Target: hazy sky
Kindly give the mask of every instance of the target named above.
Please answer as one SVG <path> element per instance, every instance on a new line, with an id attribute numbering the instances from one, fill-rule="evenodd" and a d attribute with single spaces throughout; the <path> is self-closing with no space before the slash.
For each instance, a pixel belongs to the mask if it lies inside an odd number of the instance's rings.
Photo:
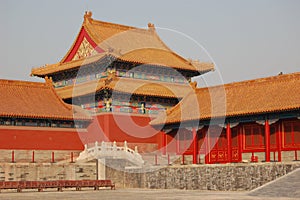
<path id="1" fill-rule="evenodd" d="M 140 27 L 146 27 L 149 21 L 154 23 L 163 40 L 174 50 L 183 56 L 201 60 L 209 60 L 203 50 L 194 43 L 189 37 L 196 41 L 205 48 L 217 65 L 219 71 L 225 83 L 274 75 L 280 72 L 287 73 L 300 72 L 300 0 L 258 0 L 244 1 L 240 0 L 210 1 L 191 0 L 187 1 L 155 0 L 148 1 L 136 0 L 121 1 L 111 0 L 107 1 L 93 0 L 51 0 L 46 1 L 34 0 L 0 0 L 0 14 L 1 31 L 0 44 L 0 65 L 1 69 L 0 78 L 5 79 L 38 80 L 29 77 L 31 68 L 58 62 L 65 54 L 77 35 L 83 20 L 84 10 L 92 10 L 94 19 Z"/>

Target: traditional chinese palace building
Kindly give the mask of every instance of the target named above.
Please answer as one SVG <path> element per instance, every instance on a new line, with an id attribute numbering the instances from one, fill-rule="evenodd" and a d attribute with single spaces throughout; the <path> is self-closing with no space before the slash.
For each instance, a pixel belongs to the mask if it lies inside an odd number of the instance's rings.
<path id="1" fill-rule="evenodd" d="M 63 150 L 82 151 L 85 144 L 104 141 L 128 142 L 129 145 L 138 146 L 140 152 L 158 152 L 164 155 L 180 155 L 192 157 L 192 163 L 222 163 L 250 161 L 283 161 L 291 155 L 296 161 L 300 147 L 300 73 L 288 74 L 204 88 L 197 88 L 195 83 L 191 83 L 191 78 L 214 70 L 213 63 L 206 63 L 183 58 L 170 49 L 159 37 L 153 24 L 149 23 L 146 29 L 94 20 L 91 12 L 86 12 L 82 26 L 72 46 L 60 62 L 32 69 L 31 75 L 44 78 L 46 83 L 39 83 L 19 81 L 0 80 L 1 97 L 0 102 L 0 149 L 17 150 Z"/>
<path id="2" fill-rule="evenodd" d="M 84 17 L 84 21 L 78 34 L 71 48 L 60 62 L 52 65 L 47 65 L 32 70 L 32 75 L 40 77 L 51 77 L 54 86 L 57 93 L 65 102 L 75 104 L 89 111 L 95 120 L 89 128 L 89 135 L 81 139 L 85 144 L 97 140 L 104 140 L 122 142 L 126 140 L 129 143 L 147 143 L 157 145 L 161 143 L 161 132 L 158 132 L 149 125 L 151 118 L 177 104 L 192 88 L 188 81 L 193 77 L 213 70 L 213 63 L 202 63 L 198 61 L 188 60 L 178 55 L 165 45 L 156 33 L 154 25 L 149 23 L 148 29 L 143 29 L 91 19 L 91 12 L 87 12 Z"/>

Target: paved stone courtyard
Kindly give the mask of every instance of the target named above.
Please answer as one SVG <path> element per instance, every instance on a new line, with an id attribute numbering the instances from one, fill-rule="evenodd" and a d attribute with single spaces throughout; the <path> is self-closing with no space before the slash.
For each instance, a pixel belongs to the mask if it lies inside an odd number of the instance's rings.
<path id="1" fill-rule="evenodd" d="M 112 200 L 116 199 L 129 200 L 137 199 L 150 200 L 182 200 L 180 199 L 189 200 L 204 199 L 208 200 L 213 199 L 219 200 L 223 199 L 240 200 L 246 199 L 245 200 L 255 199 L 253 200 L 266 199 L 268 200 L 275 199 L 281 200 L 286 199 L 294 199 L 296 198 L 291 198 L 276 196 L 278 197 L 258 196 L 251 196 L 244 192 L 216 192 L 188 190 L 175 190 L 171 189 L 167 190 L 133 189 L 119 189 L 115 190 L 105 190 L 95 191 L 91 190 L 75 191 L 70 191 L 70 190 L 62 192 L 50 191 L 43 192 L 29 191 L 25 191 L 21 193 L 17 193 L 14 191 L 3 191 L 0 195 L 0 200 L 32 200 L 41 199 L 45 200 L 60 199 L 66 199 L 79 200 L 83 199 L 90 200 L 94 200 L 98 199 L 105 200 Z"/>
<path id="2" fill-rule="evenodd" d="M 75 191 L 71 189 L 67 189 L 63 192 L 58 192 L 53 189 L 48 189 L 43 192 L 39 192 L 32 190 L 26 190 L 21 193 L 18 193 L 14 190 L 3 190 L 0 194 L 0 200 L 33 200 L 40 199 L 47 200 L 66 199 L 79 200 L 83 199 L 92 200 L 100 199 L 105 200 L 119 199 L 126 200 L 138 199 L 149 200 L 182 200 L 180 199 L 189 200 L 204 199 L 208 200 L 212 199 L 219 200 L 223 199 L 238 200 L 248 200 L 252 199 L 255 200 L 264 199 L 268 200 L 275 199 L 281 200 L 294 199 L 300 199 L 300 169 L 297 169 L 292 172 L 280 178 L 254 190 L 249 192 L 228 192 L 212 191 L 190 190 L 166 189 L 122 189 L 112 190 L 102 189 L 99 191 L 95 191 L 91 189 L 85 189 L 82 191 Z"/>

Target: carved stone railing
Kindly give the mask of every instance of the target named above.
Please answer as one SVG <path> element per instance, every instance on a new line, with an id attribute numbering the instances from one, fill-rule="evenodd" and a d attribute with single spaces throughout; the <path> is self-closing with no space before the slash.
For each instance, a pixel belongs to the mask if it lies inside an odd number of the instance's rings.
<path id="1" fill-rule="evenodd" d="M 93 144 L 85 145 L 85 147 L 84 151 L 82 151 L 77 159 L 77 161 L 89 162 L 89 161 L 97 159 L 122 159 L 127 160 L 134 164 L 134 165 L 141 166 L 144 164 L 144 160 L 143 160 L 141 155 L 137 152 L 137 147 L 135 147 L 135 151 L 129 148 L 128 149 L 127 142 L 125 141 L 123 146 L 118 146 L 117 147 L 116 142 L 110 143 L 112 142 L 103 142 L 99 145 L 97 141 Z"/>

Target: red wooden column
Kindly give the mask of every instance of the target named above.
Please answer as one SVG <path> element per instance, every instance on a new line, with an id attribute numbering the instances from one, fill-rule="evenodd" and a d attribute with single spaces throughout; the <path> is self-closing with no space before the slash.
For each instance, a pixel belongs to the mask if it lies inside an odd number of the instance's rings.
<path id="1" fill-rule="evenodd" d="M 198 148 L 198 140 L 197 133 L 195 128 L 192 128 L 193 140 L 193 164 L 197 164 Z"/>
<path id="2" fill-rule="evenodd" d="M 179 154 L 184 152 L 180 152 L 180 131 L 178 131 L 176 137 L 175 135 L 176 141 L 176 153 Z"/>
<path id="3" fill-rule="evenodd" d="M 243 132 L 244 134 L 242 126 L 238 125 L 239 126 L 238 129 L 238 144 L 239 156 L 239 160 L 242 161 L 242 157 L 243 145 Z"/>
<path id="4" fill-rule="evenodd" d="M 11 153 L 11 162 L 14 163 L 15 161 L 15 154 L 14 149 Z"/>
<path id="5" fill-rule="evenodd" d="M 281 156 L 282 142 L 282 129 L 283 131 L 281 123 L 282 122 L 278 123 L 277 139 L 278 143 L 278 162 L 281 162 L 282 158 Z"/>
<path id="6" fill-rule="evenodd" d="M 269 121 L 267 120 L 265 120 L 265 160 L 266 162 L 270 162 L 270 130 Z"/>
<path id="7" fill-rule="evenodd" d="M 74 155 L 72 151 L 70 155 L 71 161 L 71 163 L 74 163 Z"/>
<path id="8" fill-rule="evenodd" d="M 162 154 L 165 155 L 166 155 L 167 142 L 166 133 L 164 132 L 162 132 Z"/>
<path id="9" fill-rule="evenodd" d="M 35 161 L 35 153 L 36 152 L 32 151 L 32 163 L 36 162 Z"/>
<path id="10" fill-rule="evenodd" d="M 210 152 L 209 137 L 208 128 L 205 128 L 205 130 L 203 134 L 205 134 L 204 140 L 205 146 L 205 164 L 209 164 L 209 156 Z"/>
<path id="11" fill-rule="evenodd" d="M 232 161 L 232 141 L 231 132 L 230 123 L 228 122 L 226 126 L 226 130 L 227 144 L 227 152 L 228 162 L 231 163 Z"/>
<path id="12" fill-rule="evenodd" d="M 55 161 L 55 155 L 53 151 L 51 154 L 51 162 L 54 163 Z"/>

